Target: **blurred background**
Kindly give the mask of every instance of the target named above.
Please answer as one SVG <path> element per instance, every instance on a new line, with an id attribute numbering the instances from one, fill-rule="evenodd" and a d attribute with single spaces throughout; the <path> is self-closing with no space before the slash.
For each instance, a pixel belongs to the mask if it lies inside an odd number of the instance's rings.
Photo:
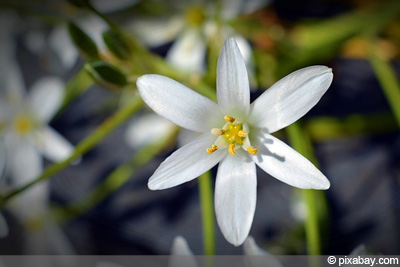
<path id="1" fill-rule="evenodd" d="M 223 42 L 229 36 L 235 37 L 248 67 L 253 100 L 276 81 L 293 71 L 309 65 L 327 65 L 333 69 L 334 77 L 331 87 L 315 107 L 290 129 L 284 129 L 275 134 L 314 162 L 331 181 L 331 189 L 315 194 L 322 254 L 347 254 L 363 243 L 370 254 L 400 254 L 400 88 L 399 84 L 400 1 L 345 0 L 305 1 L 286 0 L 184 1 L 128 0 L 14 1 L 0 0 L 0 86 L 1 188 L 0 254 L 169 254 L 173 240 L 178 234 L 185 238 L 194 254 L 203 254 L 202 216 L 197 179 L 168 190 L 150 191 L 147 187 L 148 179 L 163 160 L 177 148 L 191 139 L 192 135 L 157 116 L 137 99 L 135 80 L 142 74 L 158 73 L 172 78 L 211 98 L 215 97 L 216 62 Z M 250 233 L 261 247 L 273 254 L 306 254 L 307 250 L 305 227 L 307 211 L 302 192 L 279 181 L 258 169 L 257 208 Z M 216 225 L 216 254 L 243 254 L 242 248 L 229 245 Z M 43 181 L 20 194 L 10 195 L 42 174 Z M 62 165 L 75 148 L 79 148 L 74 158 Z M 294 130 L 301 139 L 300 145 L 290 136 Z M 211 172 L 213 184 L 216 172 L 215 167 Z"/>

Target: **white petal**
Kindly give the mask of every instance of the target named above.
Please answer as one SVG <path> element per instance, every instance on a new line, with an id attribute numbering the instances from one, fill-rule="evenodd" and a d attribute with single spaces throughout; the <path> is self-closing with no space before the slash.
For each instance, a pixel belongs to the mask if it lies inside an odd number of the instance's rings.
<path id="1" fill-rule="evenodd" d="M 236 156 L 228 155 L 220 164 L 218 168 L 215 191 L 215 206 L 217 222 L 226 240 L 236 246 L 243 243 L 248 236 L 253 220 L 256 204 L 256 187 L 257 183 L 256 176 L 256 169 L 255 165 L 244 152 L 239 150 Z"/>
<path id="2" fill-rule="evenodd" d="M 186 241 L 183 237 L 179 236 L 178 236 L 174 239 L 171 253 L 170 260 L 168 266 L 178 266 L 197 267 L 196 258 L 195 258 Z"/>
<path id="3" fill-rule="evenodd" d="M 183 85 L 169 78 L 159 75 L 152 74 L 150 75 L 142 75 L 137 81 L 137 85 L 139 93 L 148 106 L 161 116 L 184 128 L 197 132 L 206 132 L 215 127 L 221 127 L 223 124 L 223 117 L 220 113 L 216 103 L 203 96 Z"/>
<path id="4" fill-rule="evenodd" d="M 172 65 L 186 72 L 197 72 L 195 73 L 203 72 L 205 68 L 205 64 L 206 45 L 204 39 L 201 32 L 196 29 L 188 28 L 182 33 L 174 43 L 167 54 L 166 59 Z"/>
<path id="5" fill-rule="evenodd" d="M 219 56 L 217 67 L 217 94 L 218 102 L 223 113 L 236 118 L 242 121 L 246 118 L 250 107 L 250 100 L 249 81 L 245 63 L 236 42 L 232 37 L 226 40 Z"/>
<path id="6" fill-rule="evenodd" d="M 188 245 L 186 240 L 181 236 L 178 236 L 174 239 L 171 251 L 171 255 L 193 255 L 193 254 Z"/>
<path id="7" fill-rule="evenodd" d="M 28 182 L 32 181 L 32 179 L 36 178 L 41 174 L 43 167 L 42 159 L 40 155 L 36 149 L 28 142 L 24 142 L 16 140 L 10 140 L 10 138 L 6 138 L 7 154 L 7 159 L 8 157 L 7 166 L 8 167 L 12 177 L 12 184 L 18 187 L 24 185 Z"/>
<path id="8" fill-rule="evenodd" d="M 125 135 L 125 139 L 127 143 L 130 147 L 134 149 L 138 149 L 149 144 L 157 142 L 161 142 L 165 139 L 163 137 L 167 136 L 174 130 L 176 126 L 167 120 L 153 113 L 149 114 L 146 114 L 134 119 L 129 125 Z"/>
<path id="9" fill-rule="evenodd" d="M 250 256 L 263 256 L 261 257 L 247 257 L 244 259 L 248 259 L 250 263 L 250 266 L 257 266 L 276 267 L 282 267 L 282 265 L 277 259 L 277 258 L 270 254 L 266 251 L 262 249 L 258 246 L 253 238 L 254 237 L 249 236 L 243 244 L 244 254 Z"/>
<path id="10" fill-rule="evenodd" d="M 259 247 L 252 236 L 249 236 L 246 240 L 243 245 L 244 254 L 247 255 L 267 255 L 267 252 Z"/>
<path id="11" fill-rule="evenodd" d="M 21 70 L 19 64 L 15 61 L 11 61 L 6 63 L 8 65 L 1 66 L 4 77 L 4 81 L 3 88 L 5 89 L 0 92 L 8 104 L 17 106 L 21 105 L 26 95 L 26 89 L 25 84 Z"/>
<path id="12" fill-rule="evenodd" d="M 154 47 L 170 42 L 175 39 L 177 35 L 181 32 L 184 27 L 185 21 L 180 17 L 172 17 L 174 18 L 141 19 L 139 19 L 128 25 L 128 30 L 135 32 L 138 37 L 142 39 L 146 44 Z"/>
<path id="13" fill-rule="evenodd" d="M 277 131 L 291 124 L 296 121 L 308 112 L 320 99 L 330 86 L 333 78 L 332 70 L 325 66 L 312 66 L 295 71 L 288 75 L 276 83 L 252 103 L 249 117 L 247 122 L 254 127 L 262 128 L 270 133 Z"/>
<path id="14" fill-rule="evenodd" d="M 61 62 L 65 69 L 69 69 L 73 67 L 76 62 L 78 58 L 79 54 L 70 37 L 67 30 L 65 25 L 59 26 L 53 28 L 49 35 L 49 44 L 51 47 L 60 58 Z"/>
<path id="15" fill-rule="evenodd" d="M 9 228 L 7 222 L 2 214 L 0 212 L 0 238 L 4 238 L 4 237 L 8 236 L 9 230 Z"/>
<path id="16" fill-rule="evenodd" d="M 44 213 L 48 211 L 49 205 L 49 187 L 50 185 L 48 181 L 44 181 L 39 183 L 27 190 L 20 194 L 16 197 L 11 200 L 8 207 L 13 213 L 20 221 L 22 223 L 26 223 L 30 220 L 34 218 L 40 218 Z M 26 204 L 29 203 L 29 205 Z"/>
<path id="17" fill-rule="evenodd" d="M 64 83 L 60 79 L 53 77 L 45 77 L 35 82 L 31 89 L 29 100 L 31 107 L 34 111 L 36 116 L 38 116 L 42 121 L 46 122 L 50 121 L 53 116 L 58 110 L 62 102 L 64 94 Z"/>
<path id="18" fill-rule="evenodd" d="M 70 156 L 74 149 L 74 147 L 63 137 L 58 133 L 49 127 L 45 127 L 35 135 L 35 144 L 44 156 L 53 161 L 60 161 L 65 159 Z"/>
<path id="19" fill-rule="evenodd" d="M 308 160 L 289 146 L 283 142 L 269 134 L 264 134 L 259 131 L 256 138 L 251 137 L 252 143 L 258 150 L 258 154 L 252 156 L 253 159 L 259 167 L 272 176 L 279 180 L 292 186 L 304 189 L 327 189 L 330 187 L 330 183 L 326 177 Z"/>
<path id="20" fill-rule="evenodd" d="M 147 186 L 152 190 L 157 190 L 164 189 L 176 186 L 196 178 L 213 167 L 226 156 L 227 150 L 218 150 L 212 154 L 206 153 L 206 148 L 211 147 L 211 146 L 215 140 L 215 136 L 213 136 L 209 133 L 205 133 L 190 143 L 177 150 L 164 161 L 150 178 Z"/>
<path id="21" fill-rule="evenodd" d="M 7 153 L 5 145 L 2 138 L 1 140 L 0 138 L 0 182 L 4 176 L 5 169 L 6 167 L 7 157 Z"/>

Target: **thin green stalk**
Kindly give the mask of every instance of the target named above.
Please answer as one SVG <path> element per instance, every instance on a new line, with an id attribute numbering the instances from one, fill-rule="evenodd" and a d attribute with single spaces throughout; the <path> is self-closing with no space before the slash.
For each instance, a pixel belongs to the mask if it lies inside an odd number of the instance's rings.
<path id="1" fill-rule="evenodd" d="M 214 213 L 213 194 L 213 190 L 212 179 L 210 171 L 201 175 L 198 180 L 199 186 L 199 190 L 201 210 L 202 215 L 203 227 L 203 239 L 204 255 L 215 255 L 215 218 Z"/>
<path id="2" fill-rule="evenodd" d="M 395 72 L 391 66 L 389 61 L 380 53 L 379 48 L 375 46 L 375 43 L 371 43 L 371 47 L 369 57 L 370 62 L 384 93 L 389 104 L 395 116 L 398 125 L 400 128 L 400 84 Z"/>
<path id="3" fill-rule="evenodd" d="M 64 223 L 87 212 L 103 201 L 109 196 L 128 182 L 134 172 L 149 162 L 159 153 L 172 143 L 175 138 L 178 131 L 178 126 L 176 129 L 164 137 L 163 140 L 159 140 L 155 143 L 150 144 L 137 151 L 131 159 L 114 170 L 103 182 L 83 197 L 72 203 L 65 206 L 58 206 L 53 208 L 52 211 L 56 216 L 58 222 Z"/>
<path id="4" fill-rule="evenodd" d="M 307 215 L 305 224 L 305 228 L 307 245 L 307 253 L 310 255 L 321 255 L 321 242 L 319 221 L 318 214 L 318 209 L 317 202 L 318 204 L 317 193 L 315 190 L 302 190 L 302 196 L 306 205 Z M 286 128 L 289 140 L 293 147 L 300 153 L 306 157 L 313 161 L 313 154 L 309 150 L 313 148 L 308 147 L 306 143 L 299 123 L 295 123 Z"/>
<path id="5" fill-rule="evenodd" d="M 72 154 L 66 159 L 60 162 L 53 164 L 46 168 L 40 176 L 32 181 L 21 187 L 16 189 L 8 194 L 2 197 L 1 207 L 9 200 L 14 197 L 33 186 L 35 184 L 48 179 L 54 175 L 68 166 L 77 159 L 95 146 L 116 128 L 130 117 L 141 108 L 143 107 L 143 101 L 138 94 L 131 102 L 122 108 L 105 121 L 90 135 L 78 144 Z"/>

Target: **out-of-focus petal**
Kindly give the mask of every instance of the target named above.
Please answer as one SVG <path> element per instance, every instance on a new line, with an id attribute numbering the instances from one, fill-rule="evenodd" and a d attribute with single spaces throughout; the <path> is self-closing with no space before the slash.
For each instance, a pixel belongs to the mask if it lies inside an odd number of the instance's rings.
<path id="1" fill-rule="evenodd" d="M 249 82 L 246 65 L 234 38 L 230 38 L 226 40 L 219 56 L 217 67 L 217 93 L 218 103 L 222 112 L 226 115 L 237 118 L 238 120 L 243 121 L 247 116 L 250 106 L 250 99 Z"/>
<path id="2" fill-rule="evenodd" d="M 193 131 L 200 132 L 206 132 L 213 128 L 223 126 L 223 118 L 216 103 L 181 84 L 167 77 L 159 75 L 152 74 L 150 75 L 142 75 L 137 81 L 137 85 L 140 95 L 147 105 L 155 111 L 159 115 L 167 119 L 180 126 Z"/>
<path id="3" fill-rule="evenodd" d="M 279 180 L 292 186 L 304 189 L 327 189 L 330 187 L 330 183 L 326 177 L 308 160 L 289 146 L 283 142 L 271 135 L 257 131 L 259 132 L 249 134 L 256 134 L 256 138 L 251 138 L 253 144 L 258 150 L 257 155 L 252 155 L 253 159 L 259 167 L 272 176 Z"/>
<path id="4" fill-rule="evenodd" d="M 176 126 L 169 121 L 153 113 L 149 114 L 146 114 L 134 119 L 130 124 L 127 130 L 125 135 L 125 139 L 127 143 L 131 148 L 136 149 L 157 142 L 161 142 L 164 140 L 163 136 L 168 136 L 171 132 L 175 130 Z"/>
<path id="5" fill-rule="evenodd" d="M 41 174 L 43 167 L 42 159 L 39 153 L 35 147 L 29 142 L 25 140 L 20 140 L 10 135 L 7 135 L 5 141 L 6 146 L 7 150 L 7 167 L 11 175 L 12 181 L 13 186 L 19 187 L 31 181 L 36 178 Z"/>
<path id="6" fill-rule="evenodd" d="M 215 140 L 215 136 L 213 136 L 209 133 L 205 133 L 190 143 L 177 150 L 164 161 L 150 178 L 147 186 L 152 190 L 160 190 L 176 186 L 196 178 L 213 167 L 226 156 L 227 152 L 226 150 L 218 150 L 211 154 L 206 152 L 206 148 L 211 147 L 211 146 Z"/>
<path id="7" fill-rule="evenodd" d="M 186 72 L 193 73 L 200 73 L 204 71 L 205 64 L 206 44 L 204 38 L 199 30 L 192 28 L 188 28 L 180 35 L 168 52 L 166 59 L 169 62 L 174 66 Z"/>
<path id="8" fill-rule="evenodd" d="M 42 122 L 49 122 L 58 110 L 62 102 L 64 95 L 64 83 L 59 79 L 55 77 L 44 77 L 35 82 L 31 89 L 29 97 L 29 103 L 35 114 Z"/>
<path id="9" fill-rule="evenodd" d="M 196 262 L 196 260 L 186 241 L 183 237 L 179 236 L 177 236 L 174 240 L 173 242 L 169 264 L 168 266 L 179 266 L 196 267 L 198 266 Z"/>
<path id="10" fill-rule="evenodd" d="M 329 87 L 333 78 L 332 69 L 325 66 L 312 66 L 295 71 L 288 75 L 276 83 L 259 97 L 251 104 L 251 109 L 248 121 L 253 127 L 261 128 L 271 133 L 279 130 L 291 124 L 296 121 L 308 112 L 311 108 L 315 106 Z"/>
<path id="11" fill-rule="evenodd" d="M 256 243 L 253 237 L 249 236 L 246 240 L 243 245 L 244 254 L 250 257 L 246 257 L 244 258 L 248 260 L 250 266 L 254 266 L 254 267 L 258 266 L 263 267 L 261 266 L 270 267 L 282 267 L 282 264 L 272 255 L 266 251 L 260 248 Z M 251 257 L 252 256 L 263 256 L 261 257 Z"/>
<path id="12" fill-rule="evenodd" d="M 178 236 L 174 238 L 172 247 L 171 251 L 171 255 L 193 255 L 193 254 L 188 245 L 186 240 L 181 236 Z"/>
<path id="13" fill-rule="evenodd" d="M 49 35 L 49 45 L 55 52 L 59 57 L 65 69 L 69 69 L 73 67 L 77 60 L 79 54 L 72 41 L 68 33 L 66 26 L 62 25 L 63 26 L 58 26 L 53 28 Z"/>
<path id="14" fill-rule="evenodd" d="M 236 156 L 229 155 L 219 164 L 216 181 L 215 192 L 215 207 L 217 222 L 223 234 L 227 241 L 236 246 L 240 245 L 244 242 L 248 235 L 253 221 L 256 204 L 256 187 L 257 183 L 256 174 L 256 168 L 254 164 L 243 151 L 238 151 Z"/>
<path id="15" fill-rule="evenodd" d="M 173 18 L 147 19 L 140 19 L 133 21 L 129 26 L 128 24 L 128 29 L 137 34 L 137 36 L 141 39 L 148 45 L 155 47 L 170 42 L 175 39 L 178 35 L 183 29 L 185 25 L 185 21 L 180 17 L 171 17 Z"/>
<path id="16" fill-rule="evenodd" d="M 70 156 L 74 149 L 74 147 L 62 136 L 51 128 L 49 127 L 45 127 L 37 132 L 35 136 L 35 144 L 44 156 L 53 161 L 60 161 L 65 159 Z"/>

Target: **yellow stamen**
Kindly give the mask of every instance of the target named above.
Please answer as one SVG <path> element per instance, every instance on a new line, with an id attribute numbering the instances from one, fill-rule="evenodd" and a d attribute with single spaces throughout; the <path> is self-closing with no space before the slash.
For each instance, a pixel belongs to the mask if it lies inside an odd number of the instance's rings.
<path id="1" fill-rule="evenodd" d="M 243 138 L 247 136 L 247 133 L 245 131 L 241 130 L 240 130 L 237 135 L 242 138 Z"/>
<path id="2" fill-rule="evenodd" d="M 211 128 L 211 133 L 214 135 L 223 135 L 225 134 L 225 130 L 217 128 L 213 128 L 212 130 Z"/>
<path id="3" fill-rule="evenodd" d="M 224 118 L 226 122 L 227 121 L 229 123 L 233 123 L 235 120 L 235 118 L 231 117 L 226 115 Z"/>
<path id="4" fill-rule="evenodd" d="M 206 152 L 211 154 L 212 153 L 218 150 L 218 145 L 217 147 L 214 143 L 211 148 L 207 148 L 206 151 Z"/>
<path id="5" fill-rule="evenodd" d="M 259 149 L 252 147 L 254 146 L 251 146 L 247 148 L 248 153 L 252 154 L 253 155 L 257 154 L 258 150 Z"/>
<path id="6" fill-rule="evenodd" d="M 28 117 L 24 115 L 19 115 L 15 118 L 14 123 L 14 128 L 17 133 L 21 135 L 24 135 L 30 132 L 33 128 L 32 122 L 29 117 Z"/>
<path id="7" fill-rule="evenodd" d="M 235 149 L 234 151 L 235 147 L 235 144 L 230 144 L 228 150 L 231 155 L 235 156 L 236 154 Z"/>

